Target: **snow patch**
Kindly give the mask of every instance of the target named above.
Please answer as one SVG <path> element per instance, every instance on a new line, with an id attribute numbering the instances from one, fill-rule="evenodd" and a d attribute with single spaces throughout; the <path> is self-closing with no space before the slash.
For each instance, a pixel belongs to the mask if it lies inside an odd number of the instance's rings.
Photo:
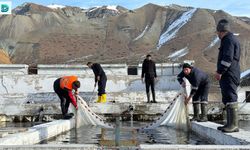
<path id="1" fill-rule="evenodd" d="M 54 4 L 49 5 L 47 7 L 54 9 L 58 9 L 59 8 L 60 9 L 66 7 L 66 6 Z"/>
<path id="2" fill-rule="evenodd" d="M 219 42 L 220 38 L 219 40 L 219 37 L 215 37 L 215 38 L 210 44 L 208 47 L 210 48 L 214 46 L 215 44 Z"/>
<path id="3" fill-rule="evenodd" d="M 101 7 L 102 6 L 96 6 L 94 7 L 89 9 L 88 12 L 91 12 Z"/>
<path id="4" fill-rule="evenodd" d="M 149 26 L 147 25 L 141 34 L 134 39 L 132 40 L 135 41 L 143 37 L 148 29 Z"/>
<path id="5" fill-rule="evenodd" d="M 250 69 L 249 69 L 245 71 L 240 74 L 240 77 L 241 79 L 245 77 L 250 74 Z"/>
<path id="6" fill-rule="evenodd" d="M 184 56 L 187 54 L 188 54 L 189 50 L 188 47 L 186 47 L 184 48 L 179 50 L 169 55 L 168 58 L 173 61 L 175 61 Z"/>
<path id="7" fill-rule="evenodd" d="M 108 6 L 104 7 L 106 6 L 96 6 L 92 8 L 89 9 L 88 12 L 91 12 L 96 10 L 100 8 L 106 8 L 106 9 L 114 11 L 119 12 L 116 5 L 112 5 Z"/>
<path id="8" fill-rule="evenodd" d="M 159 50 L 161 46 L 167 42 L 175 37 L 177 33 L 191 18 L 197 9 L 195 8 L 193 9 L 192 9 L 188 11 L 183 13 L 181 17 L 174 21 L 168 28 L 160 37 L 157 47 L 158 51 Z"/>
<path id="9" fill-rule="evenodd" d="M 158 91 L 169 91 L 167 92 L 171 93 L 171 91 L 175 91 L 175 92 L 179 90 L 180 88 L 180 86 L 175 76 L 160 76 L 155 83 L 155 89 Z M 145 90 L 145 86 L 140 79 L 136 80 L 135 80 L 131 82 L 130 82 L 129 86 L 124 90 L 122 91 L 124 92 L 139 91 L 143 91 Z M 167 83 L 169 84 L 166 84 Z"/>
<path id="10" fill-rule="evenodd" d="M 215 37 L 213 41 L 212 41 L 208 47 L 206 47 L 204 51 L 205 51 L 211 48 L 216 45 L 219 41 L 220 40 L 218 36 L 216 37 Z"/>
<path id="11" fill-rule="evenodd" d="M 112 5 L 105 7 L 110 10 L 113 10 L 119 12 L 117 9 L 117 6 L 115 5 Z"/>
<path id="12" fill-rule="evenodd" d="M 239 36 L 241 34 L 239 33 L 234 33 L 235 36 Z"/>

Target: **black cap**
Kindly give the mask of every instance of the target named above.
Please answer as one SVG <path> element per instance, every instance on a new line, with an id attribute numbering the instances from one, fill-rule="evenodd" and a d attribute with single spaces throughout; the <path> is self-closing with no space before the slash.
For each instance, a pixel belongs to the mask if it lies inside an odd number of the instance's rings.
<path id="1" fill-rule="evenodd" d="M 92 64 L 92 62 L 87 62 L 87 66 L 88 65 Z"/>
<path id="2" fill-rule="evenodd" d="M 145 57 L 151 57 L 151 55 L 149 54 Z"/>
<path id="3" fill-rule="evenodd" d="M 80 88 L 81 85 L 79 81 L 77 81 L 79 80 L 75 81 L 72 83 L 75 88 Z"/>
<path id="4" fill-rule="evenodd" d="M 182 66 L 183 70 L 184 68 L 188 68 L 192 69 L 192 66 L 188 63 L 184 63 Z"/>
<path id="5" fill-rule="evenodd" d="M 216 28 L 218 32 L 223 32 L 230 31 L 230 28 L 228 20 L 224 19 L 222 19 L 218 22 L 217 27 L 218 28 Z"/>

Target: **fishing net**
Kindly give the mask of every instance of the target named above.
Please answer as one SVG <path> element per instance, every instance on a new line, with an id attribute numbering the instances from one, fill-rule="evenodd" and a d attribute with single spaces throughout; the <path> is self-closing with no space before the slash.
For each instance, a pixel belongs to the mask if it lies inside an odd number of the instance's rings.
<path id="1" fill-rule="evenodd" d="M 171 126 L 176 128 L 187 129 L 189 122 L 186 105 L 184 103 L 184 98 L 183 94 L 178 94 L 173 100 L 162 115 L 153 122 L 143 127 L 137 129 L 140 130 L 152 129 L 160 126 Z M 113 124 L 108 123 L 102 118 L 96 114 L 92 111 L 84 100 L 79 96 L 77 96 L 78 102 L 78 109 L 76 115 L 76 121 L 77 127 L 79 127 L 85 125 L 89 125 L 100 126 L 104 128 L 114 128 Z"/>
<path id="2" fill-rule="evenodd" d="M 153 122 L 143 127 L 139 128 L 139 130 L 153 129 L 159 126 L 170 126 L 178 129 L 182 129 L 186 130 L 188 126 L 189 122 L 187 111 L 187 109 L 183 101 L 184 97 L 182 94 L 178 94 L 173 100 L 162 115 Z"/>
<path id="3" fill-rule="evenodd" d="M 76 125 L 78 129 L 80 126 L 87 125 L 100 126 L 104 128 L 113 128 L 112 124 L 108 123 L 102 118 L 92 111 L 84 100 L 79 96 L 77 96 L 78 111 L 77 109 L 76 114 Z"/>

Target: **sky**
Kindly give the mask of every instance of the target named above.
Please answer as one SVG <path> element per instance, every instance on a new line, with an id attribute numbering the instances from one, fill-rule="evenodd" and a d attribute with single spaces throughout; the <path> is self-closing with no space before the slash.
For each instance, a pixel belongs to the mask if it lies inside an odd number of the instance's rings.
<path id="1" fill-rule="evenodd" d="M 13 8 L 26 2 L 30 2 L 44 5 L 46 6 L 52 4 L 64 5 L 81 7 L 82 8 L 88 8 L 96 6 L 111 5 L 119 5 L 129 9 L 135 9 L 141 7 L 146 4 L 148 3 L 152 3 L 164 6 L 171 4 L 176 4 L 184 6 L 190 6 L 200 8 L 205 8 L 217 10 L 221 9 L 235 16 L 246 16 L 250 17 L 250 0 L 0 0 L 1 1 L 12 1 L 12 4 Z"/>

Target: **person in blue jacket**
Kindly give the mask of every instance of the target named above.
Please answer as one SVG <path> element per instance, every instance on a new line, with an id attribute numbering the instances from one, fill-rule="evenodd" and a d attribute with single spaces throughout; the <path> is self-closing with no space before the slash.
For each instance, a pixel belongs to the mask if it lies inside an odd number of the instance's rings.
<path id="1" fill-rule="evenodd" d="M 238 97 L 237 92 L 237 87 L 239 86 L 240 80 L 240 62 L 239 64 L 240 58 L 240 44 L 238 40 L 234 34 L 230 32 L 230 26 L 228 20 L 224 19 L 222 19 L 218 22 L 217 27 L 217 34 L 221 41 L 218 58 L 217 65 L 217 70 L 215 74 L 215 78 L 220 81 L 219 82 L 221 90 L 222 97 L 222 101 L 226 108 L 227 116 L 227 122 L 224 126 L 220 127 L 218 127 L 218 130 L 222 130 L 224 132 L 237 132 L 239 131 L 238 126 L 238 111 L 237 113 L 238 105 L 237 101 Z"/>
<path id="2" fill-rule="evenodd" d="M 195 121 L 204 122 L 208 120 L 207 117 L 207 112 L 208 94 L 210 86 L 209 78 L 207 74 L 201 70 L 195 67 L 194 67 L 187 63 L 184 63 L 182 72 L 178 74 L 177 79 L 182 86 L 182 87 L 186 88 L 186 84 L 184 80 L 183 79 L 184 77 L 189 81 L 192 86 L 192 88 L 189 96 L 185 98 L 185 105 L 186 103 L 187 105 L 191 98 L 193 98 L 193 107 L 194 115 L 192 119 L 192 121 Z M 199 113 L 200 103 L 201 105 L 201 118 L 199 114 Z"/>

